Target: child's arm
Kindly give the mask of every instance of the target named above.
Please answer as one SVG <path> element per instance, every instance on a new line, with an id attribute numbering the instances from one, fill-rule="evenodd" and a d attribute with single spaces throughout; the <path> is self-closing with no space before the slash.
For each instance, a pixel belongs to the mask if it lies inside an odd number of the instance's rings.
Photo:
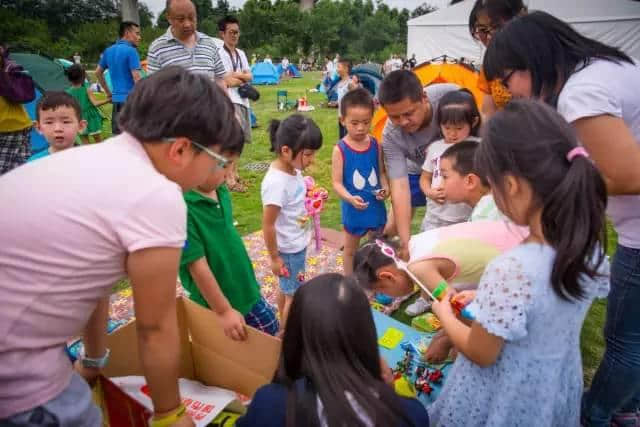
<path id="1" fill-rule="evenodd" d="M 436 301 L 432 303 L 432 309 L 439 319 L 444 329 L 456 348 L 464 354 L 469 359 L 482 367 L 488 367 L 495 363 L 502 349 L 504 342 L 503 338 L 493 335 L 477 322 L 473 321 L 470 327 L 457 318 L 453 311 L 450 300 L 451 295 L 446 295 L 441 301 Z"/>
<path id="2" fill-rule="evenodd" d="M 378 144 L 378 162 L 380 174 L 380 179 L 381 191 L 375 196 L 379 200 L 384 200 L 388 198 L 390 194 L 389 184 L 386 172 L 386 170 L 383 158 L 383 153 L 382 148 L 380 144 Z"/>
<path id="3" fill-rule="evenodd" d="M 432 183 L 433 173 L 423 170 L 420 177 L 420 187 L 423 192 L 427 197 L 440 204 L 444 203 L 444 191 L 441 187 L 439 188 L 432 188 Z"/>
<path id="4" fill-rule="evenodd" d="M 343 158 L 339 147 L 336 145 L 333 150 L 332 155 L 332 183 L 334 189 L 341 199 L 352 205 L 357 209 L 362 210 L 367 208 L 368 204 L 359 196 L 354 196 L 347 191 L 343 184 Z"/>
<path id="5" fill-rule="evenodd" d="M 198 288 L 207 302 L 211 309 L 221 317 L 221 321 L 225 335 L 234 340 L 241 341 L 247 339 L 247 333 L 245 327 L 246 324 L 243 315 L 232 307 L 220 288 L 218 283 L 205 258 L 206 257 L 202 257 L 188 265 L 188 269 Z"/>
<path id="6" fill-rule="evenodd" d="M 105 99 L 101 101 L 96 98 L 92 91 L 88 88 L 86 90 L 89 98 L 92 104 L 96 107 L 98 107 L 111 102 L 111 99 L 108 97 Z"/>
<path id="7" fill-rule="evenodd" d="M 274 275 L 279 276 L 287 276 L 288 272 L 280 255 L 277 247 L 277 243 L 275 223 L 282 207 L 275 205 L 265 205 L 263 208 L 263 234 L 265 242 L 265 245 L 269 253 L 271 261 L 271 268 Z"/>

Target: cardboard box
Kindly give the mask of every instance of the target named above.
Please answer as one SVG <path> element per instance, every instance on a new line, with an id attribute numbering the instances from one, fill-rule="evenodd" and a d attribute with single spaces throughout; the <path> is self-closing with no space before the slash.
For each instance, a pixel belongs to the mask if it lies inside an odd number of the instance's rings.
<path id="1" fill-rule="evenodd" d="M 180 377 L 199 381 L 204 384 L 224 388 L 251 397 L 260 386 L 271 382 L 279 360 L 281 341 L 248 326 L 248 340 L 241 342 L 233 341 L 225 336 L 216 314 L 181 296 L 177 302 L 177 313 L 180 335 L 181 358 L 180 363 Z M 102 378 L 98 387 L 98 401 L 105 414 L 105 419 L 113 426 L 143 426 L 150 415 L 143 406 L 118 389 L 113 383 Z M 143 374 L 138 355 L 137 331 L 135 320 L 107 337 L 107 346 L 111 351 L 110 360 L 104 371 L 105 377 L 117 377 Z"/>

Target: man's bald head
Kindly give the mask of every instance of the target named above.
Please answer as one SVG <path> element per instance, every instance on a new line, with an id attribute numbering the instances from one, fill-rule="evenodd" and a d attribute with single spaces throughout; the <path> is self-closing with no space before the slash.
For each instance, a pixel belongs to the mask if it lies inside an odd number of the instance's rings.
<path id="1" fill-rule="evenodd" d="M 167 19 L 171 25 L 172 31 L 175 37 L 182 41 L 186 41 L 192 36 L 193 36 L 197 28 L 197 14 L 195 6 L 191 0 L 167 0 L 166 11 Z"/>

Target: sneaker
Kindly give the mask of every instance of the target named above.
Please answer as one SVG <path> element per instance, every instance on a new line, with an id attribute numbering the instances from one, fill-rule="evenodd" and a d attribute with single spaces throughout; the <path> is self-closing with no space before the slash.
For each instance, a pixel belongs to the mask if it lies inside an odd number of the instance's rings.
<path id="1" fill-rule="evenodd" d="M 406 308 L 405 313 L 410 316 L 416 316 L 427 311 L 430 308 L 431 304 L 421 297 L 418 297 L 415 301 Z"/>

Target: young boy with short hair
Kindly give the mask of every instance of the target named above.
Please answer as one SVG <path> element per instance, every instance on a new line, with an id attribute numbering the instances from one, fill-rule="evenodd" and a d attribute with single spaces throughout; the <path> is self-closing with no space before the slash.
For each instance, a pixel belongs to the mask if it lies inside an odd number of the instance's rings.
<path id="1" fill-rule="evenodd" d="M 64 92 L 58 91 L 50 91 L 45 93 L 39 101 L 36 108 L 36 119 L 35 126 L 38 132 L 45 138 L 49 145 L 48 149 L 43 150 L 31 156 L 28 161 L 32 161 L 66 149 L 70 148 L 74 145 L 77 135 L 85 129 L 87 122 L 82 119 L 80 106 L 76 100 L 70 95 Z"/>
<path id="2" fill-rule="evenodd" d="M 350 76 L 352 65 L 351 61 L 346 58 L 339 58 L 337 65 L 337 73 L 341 80 L 336 85 L 336 90 L 339 115 L 342 108 L 340 108 L 342 99 L 347 92 L 358 87 L 357 76 Z M 338 122 L 339 128 L 339 138 L 341 139 L 345 137 L 348 131 L 346 130 L 339 118 Z"/>
<path id="3" fill-rule="evenodd" d="M 487 220 L 496 221 L 506 220 L 506 217 L 497 209 L 489 184 L 484 177 L 479 174 L 474 165 L 474 156 L 480 142 L 470 140 L 466 140 L 450 146 L 441 156 L 441 165 L 442 183 L 445 193 L 445 197 L 448 202 L 457 203 L 463 202 L 473 207 L 469 221 Z"/>
<path id="4" fill-rule="evenodd" d="M 272 306 L 266 302 L 261 295 L 252 264 L 241 237 L 234 226 L 230 193 L 225 184 L 226 179 L 243 148 L 244 140 L 240 143 L 227 148 L 222 154 L 228 161 L 224 167 L 219 167 L 211 171 L 206 181 L 195 189 L 186 193 L 184 197 L 187 207 L 187 241 L 182 253 L 180 269 L 180 279 L 189 299 L 216 312 L 220 317 L 225 335 L 234 340 L 244 340 L 247 336 L 245 324 L 274 336 L 278 331 L 279 324 Z"/>

